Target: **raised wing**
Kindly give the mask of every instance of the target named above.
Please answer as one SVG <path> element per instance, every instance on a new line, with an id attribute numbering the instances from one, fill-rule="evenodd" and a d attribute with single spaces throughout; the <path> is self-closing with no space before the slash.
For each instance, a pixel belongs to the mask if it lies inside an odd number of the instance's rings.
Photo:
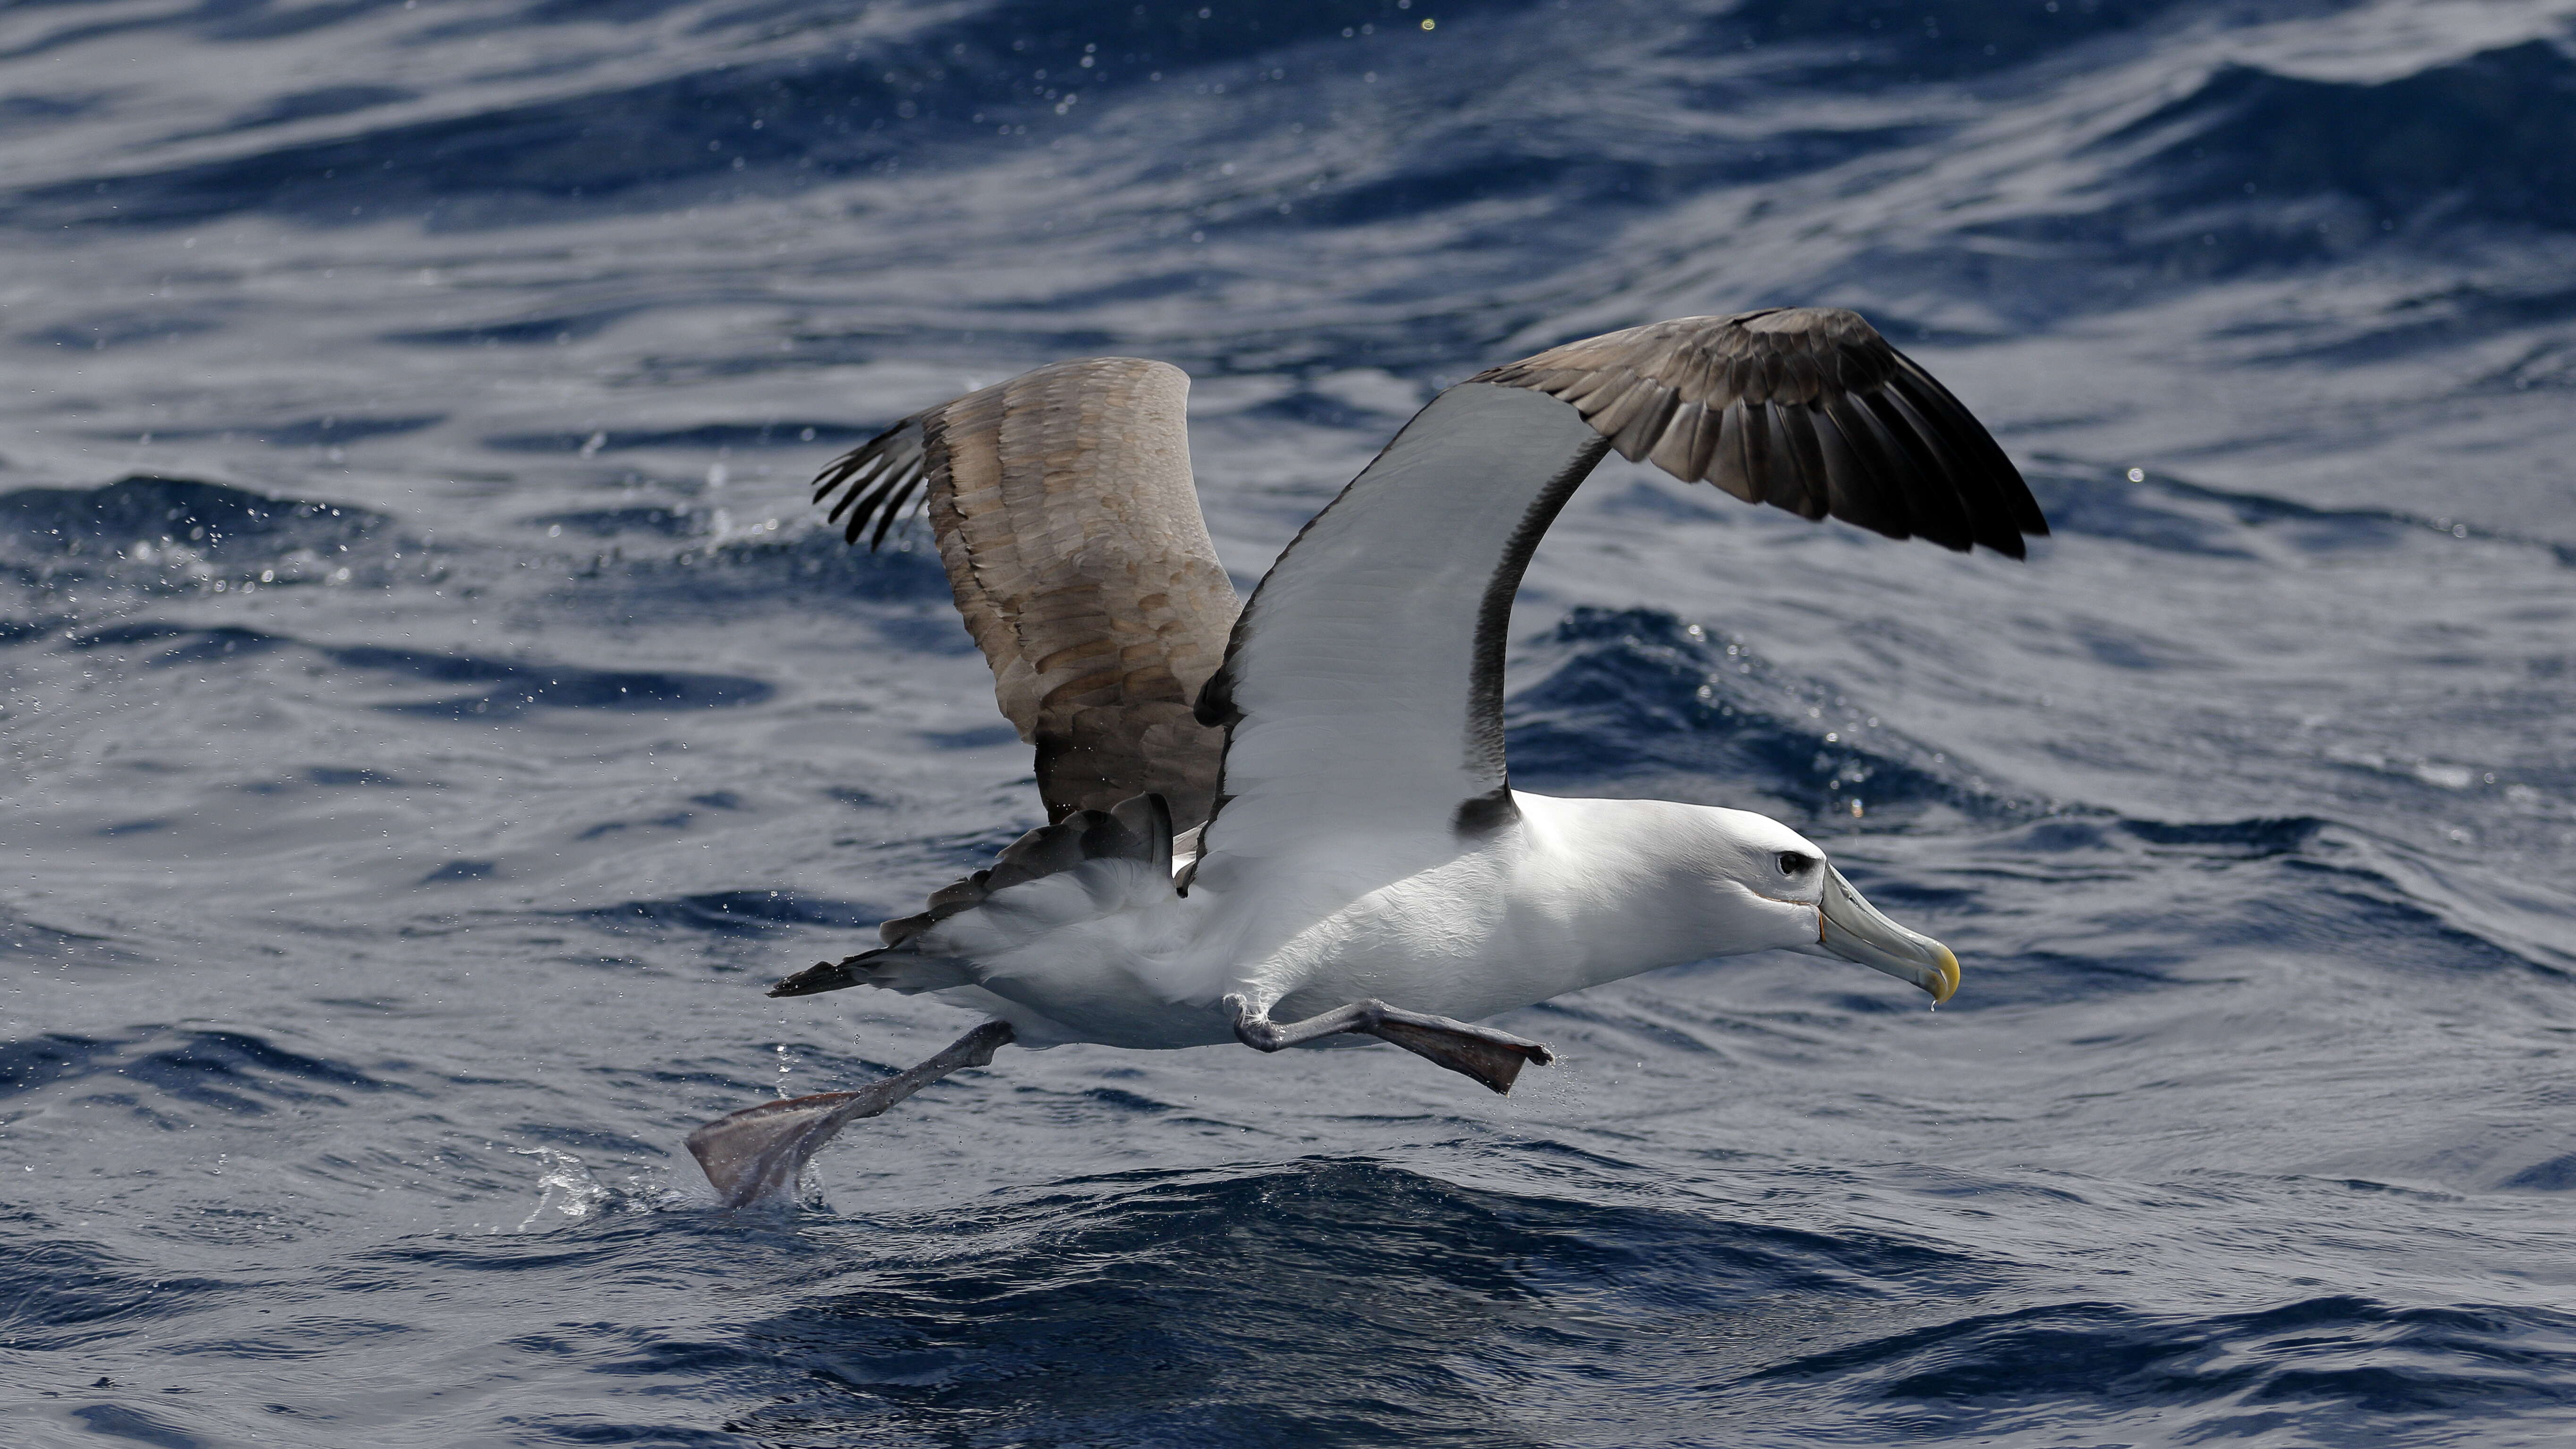
<path id="1" fill-rule="evenodd" d="M 1502 744 L 1503 667 L 1511 604 L 1535 544 L 1577 486 L 1608 450 L 1816 519 L 1829 513 L 1895 537 L 1922 536 L 1960 550 L 1977 542 L 2015 557 L 2047 525 L 2011 463 L 1963 405 L 1853 313 L 1819 308 L 1668 321 L 1565 345 L 1470 380 L 1436 397 L 1282 554 L 1237 623 L 1225 664 L 1199 701 L 1202 720 L 1231 725 L 1218 818 L 1208 831 L 1202 877 L 1222 881 L 1228 858 L 1258 857 L 1334 839 L 1473 834 L 1515 819 Z"/>
<path id="2" fill-rule="evenodd" d="M 1224 667 L 1199 699 L 1200 719 L 1230 726 L 1219 815 L 1206 838 L 1208 855 L 1256 856 L 1331 837 L 1437 834 L 1488 827 L 1511 818 L 1501 723 L 1502 662 L 1511 604 L 1527 560 L 1558 510 L 1609 447 L 1572 409 L 1534 392 L 1473 381 L 1447 390 L 1413 418 L 1372 464 L 1291 542 L 1239 618 Z M 1212 857 L 1199 870 L 1213 882 L 1223 879 Z"/>
<path id="3" fill-rule="evenodd" d="M 1563 345 L 1470 379 L 1530 389 L 1567 401 L 1629 461 L 1646 460 L 1683 481 L 1705 480 L 1749 502 L 1772 504 L 1814 520 L 1829 515 L 1895 538 L 1921 537 L 1962 552 L 1976 543 L 2015 558 L 2024 557 L 2023 535 L 2046 535 L 2047 523 L 2010 460 L 1962 403 L 1856 314 L 1842 309 L 1781 308 L 1725 317 L 1669 320 Z"/>
<path id="4" fill-rule="evenodd" d="M 1000 709 L 1036 751 L 1036 774 L 1051 821 L 1151 792 L 1164 796 L 1182 829 L 1204 820 L 1216 788 L 1223 735 L 1193 718 L 1191 702 L 1220 661 L 1239 604 L 1202 521 L 1189 465 L 1185 417 L 1188 377 L 1167 364 L 1123 357 L 1053 364 L 914 415 L 837 461 L 816 480 L 816 502 L 840 495 L 829 516 L 875 547 L 916 497 L 924 503 L 957 607 L 993 670 Z"/>

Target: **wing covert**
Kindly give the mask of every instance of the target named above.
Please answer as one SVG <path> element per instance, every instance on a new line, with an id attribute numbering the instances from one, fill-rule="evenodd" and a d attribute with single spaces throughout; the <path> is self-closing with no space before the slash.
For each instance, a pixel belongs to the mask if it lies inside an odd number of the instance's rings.
<path id="1" fill-rule="evenodd" d="M 1223 735 L 1195 720 L 1190 703 L 1220 661 L 1239 603 L 1205 529 L 1190 471 L 1186 435 L 1187 375 L 1166 364 L 1136 359 L 1101 358 L 1051 365 L 914 415 L 839 460 L 817 480 L 816 501 L 841 493 L 829 517 L 848 515 L 845 538 L 877 545 L 916 498 L 928 514 L 957 608 L 995 675 L 997 703 L 1035 752 L 1038 779 L 1051 821 L 1084 809 L 1106 810 L 1138 794 L 1161 793 L 1183 829 L 1205 818 L 1217 782 Z"/>

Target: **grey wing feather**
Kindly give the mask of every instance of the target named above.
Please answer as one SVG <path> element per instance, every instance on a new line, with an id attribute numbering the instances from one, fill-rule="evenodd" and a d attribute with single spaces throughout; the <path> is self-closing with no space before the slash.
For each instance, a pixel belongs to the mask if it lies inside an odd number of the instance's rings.
<path id="1" fill-rule="evenodd" d="M 995 674 L 997 703 L 1035 752 L 1038 781 L 1051 821 L 1083 809 L 1106 810 L 1141 793 L 1162 794 L 1183 829 L 1205 820 L 1215 793 L 1224 737 L 1191 714 L 1197 692 L 1221 661 L 1240 603 L 1206 533 L 1189 467 L 1185 419 L 1187 376 L 1167 364 L 1123 357 L 1051 365 L 914 415 L 837 461 L 816 480 L 816 502 L 840 495 L 829 514 L 853 544 L 866 532 L 873 548 L 916 501 L 928 514 L 958 610 Z"/>
<path id="2" fill-rule="evenodd" d="M 1681 318 L 1572 342 L 1470 380 L 1529 388 L 1567 401 L 1630 462 L 1644 460 L 1686 481 L 1705 480 L 1750 502 L 1773 504 L 1813 520 L 1831 515 L 1895 538 L 1921 537 L 1962 552 L 1978 544 L 2019 559 L 2025 535 L 2046 535 L 2047 523 L 2013 464 L 1964 405 L 1855 313 L 1839 309 L 1782 307 L 1722 318 Z"/>

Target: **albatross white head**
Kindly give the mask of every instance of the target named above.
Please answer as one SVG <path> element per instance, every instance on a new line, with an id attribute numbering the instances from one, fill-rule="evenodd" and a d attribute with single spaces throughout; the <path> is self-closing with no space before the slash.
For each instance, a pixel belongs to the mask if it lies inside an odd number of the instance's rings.
<path id="1" fill-rule="evenodd" d="M 1632 884 L 1622 914 L 1671 954 L 1674 961 L 1774 949 L 1855 962 L 1923 988 L 1937 1004 L 1950 999 L 1961 979 L 1957 958 L 1943 943 L 1899 925 L 1870 904 L 1814 843 L 1773 819 L 1745 811 L 1667 801 L 1560 801 L 1620 838 L 1619 864 Z"/>

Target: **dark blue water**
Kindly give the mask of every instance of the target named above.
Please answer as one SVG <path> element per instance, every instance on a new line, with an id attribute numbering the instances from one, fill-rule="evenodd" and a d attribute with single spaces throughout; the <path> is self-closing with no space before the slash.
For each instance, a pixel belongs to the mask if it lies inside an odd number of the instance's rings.
<path id="1" fill-rule="evenodd" d="M 0 9 L 0 732 L 0 1443 L 157 1445 L 2550 1445 L 2576 1437 L 2576 29 L 2565 4 L 1950 0 L 764 3 L 760 0 L 67 0 Z M 1514 755 L 1525 787 L 1750 804 L 1815 833 L 1879 904 L 1957 947 L 1967 984 L 1940 1013 L 1857 967 L 1761 956 L 1659 972 L 1508 1018 L 1565 1057 L 1504 1101 L 1401 1054 L 1011 1052 L 843 1139 L 804 1212 L 737 1221 L 691 1207 L 687 1128 L 767 1095 L 840 1088 L 927 1054 L 968 1022 L 927 1000 L 764 1000 L 768 979 L 844 950 L 1039 818 L 1028 767 L 925 555 L 852 556 L 804 505 L 803 479 L 874 426 L 1042 361 L 1114 350 L 1191 368 L 1200 481 L 1223 555 L 1245 582 L 1434 387 L 1576 334 L 1789 300 L 1860 307 L 1992 421 L 2058 525 L 2026 566 L 1809 525 L 1612 461 L 1542 549 L 1516 621 Z"/>

